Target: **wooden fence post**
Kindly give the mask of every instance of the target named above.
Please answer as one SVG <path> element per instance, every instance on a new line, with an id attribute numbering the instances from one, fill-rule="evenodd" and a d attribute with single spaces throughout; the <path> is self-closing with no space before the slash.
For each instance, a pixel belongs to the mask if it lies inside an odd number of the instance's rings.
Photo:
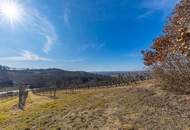
<path id="1" fill-rule="evenodd" d="M 28 96 L 28 91 L 25 86 L 21 85 L 19 88 L 19 99 L 18 108 L 23 110 L 26 102 L 26 100 Z"/>

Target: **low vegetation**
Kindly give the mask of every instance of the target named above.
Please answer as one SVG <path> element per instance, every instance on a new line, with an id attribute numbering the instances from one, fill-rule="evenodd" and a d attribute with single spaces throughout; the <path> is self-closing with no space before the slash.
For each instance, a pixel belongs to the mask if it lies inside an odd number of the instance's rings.
<path id="1" fill-rule="evenodd" d="M 22 130 L 27 129 L 68 129 L 72 130 L 97 129 L 103 130 L 108 129 L 121 129 L 125 130 L 140 129 L 152 129 L 156 130 L 165 129 L 170 129 L 174 130 L 183 129 L 190 129 L 190 105 L 189 101 L 190 97 L 185 95 L 178 95 L 174 94 L 152 87 L 153 83 L 152 81 L 147 81 L 125 87 L 109 88 L 89 89 L 77 91 L 71 93 L 64 91 L 57 91 L 57 98 L 51 98 L 45 95 L 35 95 L 30 92 L 27 101 L 24 112 L 17 108 L 18 98 L 14 97 L 7 99 L 1 100 L 0 113 L 0 125 L 1 129 L 5 129 L 9 130 L 16 129 Z"/>
<path id="2" fill-rule="evenodd" d="M 156 85 L 159 85 L 164 89 L 174 92 L 182 93 L 186 94 L 190 93 L 190 59 L 182 55 L 172 55 L 166 58 L 168 59 L 166 60 L 160 65 L 154 65 L 153 70 L 154 76 L 157 81 L 158 84 Z"/>

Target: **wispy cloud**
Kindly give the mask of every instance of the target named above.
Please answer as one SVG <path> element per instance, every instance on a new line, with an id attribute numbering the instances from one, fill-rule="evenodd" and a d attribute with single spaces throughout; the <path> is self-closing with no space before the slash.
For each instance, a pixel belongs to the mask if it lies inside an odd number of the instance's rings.
<path id="1" fill-rule="evenodd" d="M 25 51 L 27 50 L 24 51 L 21 53 L 21 57 L 25 58 L 26 60 L 35 61 L 52 61 L 50 59 L 38 56 L 38 55 L 33 53 L 29 51 Z"/>
<path id="2" fill-rule="evenodd" d="M 94 49 L 92 50 L 96 49 L 97 50 L 103 48 L 105 45 L 104 41 L 103 43 L 98 43 L 100 44 L 96 43 L 87 43 L 81 44 L 80 48 L 79 49 L 80 51 L 84 51 L 90 49 Z"/>
<path id="3" fill-rule="evenodd" d="M 42 43 L 43 45 L 41 49 L 46 53 L 47 53 L 51 50 L 53 45 L 57 42 L 58 42 L 58 36 L 56 30 L 54 26 L 48 17 L 36 8 L 29 2 L 28 5 L 26 1 L 14 0 L 0 0 L 0 2 L 1 4 L 5 2 L 6 3 L 13 2 L 15 6 L 18 6 L 19 12 L 19 18 L 18 18 L 13 22 L 15 23 L 11 23 L 11 30 L 17 23 L 17 25 L 21 25 L 24 28 L 19 28 L 22 29 L 32 31 L 40 35 L 45 39 L 43 43 Z M 6 18 L 2 18 L 2 13 L 1 15 L 0 22 L 3 27 L 6 22 L 7 24 L 7 20 L 3 20 Z"/>
<path id="4" fill-rule="evenodd" d="M 43 15 L 36 10 L 34 9 L 33 9 L 29 11 L 30 15 L 29 20 L 30 27 L 31 25 L 36 31 L 38 33 L 46 39 L 46 42 L 44 43 L 44 47 L 42 48 L 45 53 L 48 53 L 51 49 L 54 43 L 55 44 L 58 40 L 58 36 L 54 27 L 52 23 Z"/>
<path id="5" fill-rule="evenodd" d="M 158 11 L 162 13 L 165 16 L 169 15 L 167 14 L 170 13 L 172 9 L 180 0 L 143 0 L 143 1 L 140 6 L 141 6 L 142 9 L 146 9 L 146 13 L 145 11 L 144 13 L 139 15 L 138 18 L 144 18 Z"/>
<path id="6" fill-rule="evenodd" d="M 152 10 L 150 10 L 142 14 L 141 14 L 136 18 L 138 19 L 142 19 L 147 17 L 154 13 L 154 11 Z"/>
<path id="7" fill-rule="evenodd" d="M 83 62 L 87 60 L 84 58 L 78 58 L 74 59 L 62 60 L 62 62 L 68 63 L 72 63 Z"/>
<path id="8" fill-rule="evenodd" d="M 141 53 L 139 52 L 133 52 L 125 54 L 122 56 L 129 58 L 137 58 L 142 57 Z"/>
<path id="9" fill-rule="evenodd" d="M 52 61 L 52 60 L 47 58 L 38 56 L 38 55 L 33 53 L 29 51 L 24 50 L 24 51 L 19 54 L 19 56 L 7 57 L 0 57 L 0 60 L 3 61 Z"/>
<path id="10" fill-rule="evenodd" d="M 67 8 L 65 8 L 64 11 L 64 15 L 63 16 L 65 25 L 68 27 L 70 27 L 70 15 L 69 17 L 70 10 Z"/>
<path id="11" fill-rule="evenodd" d="M 33 6 L 32 7 L 29 1 L 28 5 L 26 1 L 23 2 L 15 0 L 17 1 L 15 3 L 20 6 L 22 10 L 20 15 L 21 15 L 19 19 L 19 23 L 16 23 L 22 26 L 24 30 L 33 31 L 33 32 L 38 34 L 45 39 L 44 43 L 43 44 L 42 42 L 43 46 L 41 49 L 46 53 L 47 53 L 51 50 L 53 45 L 57 42 L 58 42 L 58 36 L 56 30 L 54 26 L 48 17 L 40 11 L 38 10 Z"/>

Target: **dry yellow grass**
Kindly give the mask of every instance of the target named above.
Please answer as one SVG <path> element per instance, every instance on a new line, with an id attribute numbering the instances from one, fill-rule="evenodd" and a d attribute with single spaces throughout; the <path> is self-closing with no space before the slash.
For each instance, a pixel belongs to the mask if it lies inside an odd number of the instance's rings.
<path id="1" fill-rule="evenodd" d="M 0 102 L 0 129 L 11 130 L 16 129 L 20 130 L 29 128 L 32 129 L 57 129 L 61 128 L 71 130 L 86 130 L 84 129 L 91 130 L 114 130 L 119 129 L 124 130 L 141 129 L 147 130 L 151 129 L 158 130 L 165 129 L 170 130 L 188 129 L 190 125 L 190 96 L 184 95 L 177 95 L 170 93 L 151 87 L 153 83 L 149 82 L 146 82 L 136 85 L 116 88 L 83 90 L 72 94 L 66 94 L 65 91 L 58 91 L 56 99 L 52 99 L 45 96 L 38 96 L 31 93 L 30 92 L 29 97 L 27 100 L 27 105 L 25 110 L 21 111 L 17 109 L 17 98 L 13 98 L 2 100 Z"/>

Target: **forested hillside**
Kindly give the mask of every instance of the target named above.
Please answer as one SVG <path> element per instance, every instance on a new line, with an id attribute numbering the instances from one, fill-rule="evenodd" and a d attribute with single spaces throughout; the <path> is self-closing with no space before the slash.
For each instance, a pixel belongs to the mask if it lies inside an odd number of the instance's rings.
<path id="1" fill-rule="evenodd" d="M 90 73 L 81 71 L 67 71 L 59 69 L 24 69 L 20 70 L 16 69 L 12 69 L 8 67 L 5 67 L 1 66 L 0 73 L 0 87 L 10 87 L 19 84 L 23 84 L 30 85 L 31 88 L 38 88 L 51 86 L 54 82 L 59 82 L 59 86 L 65 87 L 76 86 L 81 84 L 85 85 L 86 84 L 91 84 L 91 85 L 97 82 L 106 82 L 112 80 L 112 78 L 108 76 L 104 76 Z"/>

